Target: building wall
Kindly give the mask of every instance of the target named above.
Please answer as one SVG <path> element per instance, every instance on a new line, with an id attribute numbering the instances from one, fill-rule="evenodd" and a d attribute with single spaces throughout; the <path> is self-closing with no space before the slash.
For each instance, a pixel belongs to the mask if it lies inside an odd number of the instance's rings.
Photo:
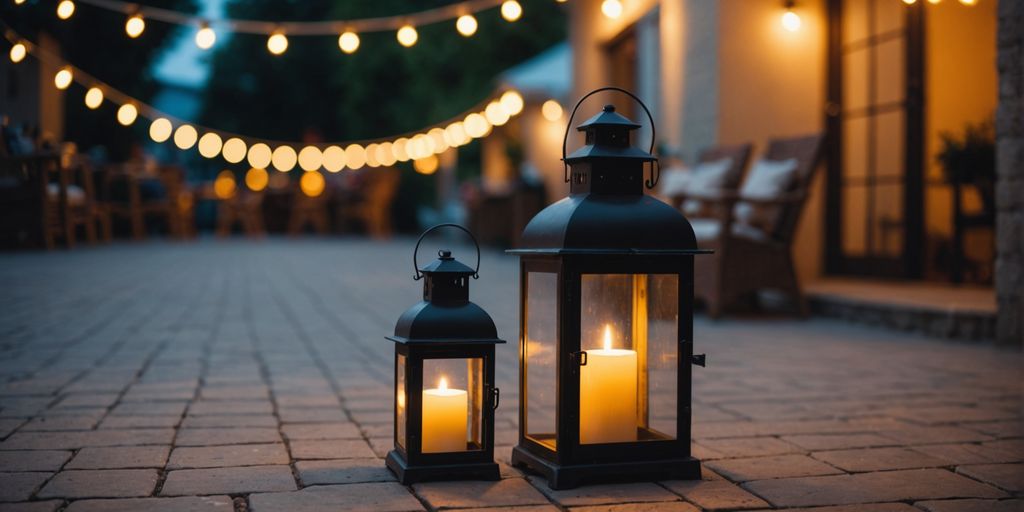
<path id="1" fill-rule="evenodd" d="M 785 31 L 779 19 L 784 12 L 781 2 L 770 0 L 719 0 L 718 5 L 718 55 L 717 144 L 755 143 L 755 155 L 764 149 L 769 138 L 796 136 L 823 131 L 827 72 L 827 29 L 824 0 L 799 1 L 794 9 L 803 22 L 796 32 Z M 824 219 L 824 164 L 819 170 L 799 226 L 793 249 L 798 275 L 805 282 L 820 275 L 823 267 Z"/>

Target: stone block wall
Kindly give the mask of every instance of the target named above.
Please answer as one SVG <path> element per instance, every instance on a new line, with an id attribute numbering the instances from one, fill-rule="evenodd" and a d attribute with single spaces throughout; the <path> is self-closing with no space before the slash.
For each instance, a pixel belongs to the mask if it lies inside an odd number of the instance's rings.
<path id="1" fill-rule="evenodd" d="M 998 38 L 999 103 L 996 122 L 997 152 L 997 232 L 996 289 L 998 305 L 997 339 L 1001 344 L 1024 346 L 1024 0 L 999 0 Z"/>

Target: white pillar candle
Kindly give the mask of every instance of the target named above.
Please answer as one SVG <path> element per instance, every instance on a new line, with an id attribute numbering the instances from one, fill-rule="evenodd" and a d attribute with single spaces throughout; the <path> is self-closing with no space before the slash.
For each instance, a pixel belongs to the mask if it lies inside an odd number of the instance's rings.
<path id="1" fill-rule="evenodd" d="M 586 365 L 581 367 L 580 395 L 580 443 L 594 443 L 632 442 L 637 440 L 637 351 L 612 348 L 611 330 L 609 325 L 605 327 L 603 349 L 587 350 Z"/>
<path id="2" fill-rule="evenodd" d="M 422 427 L 422 453 L 430 453 L 463 451 L 467 450 L 467 427 L 468 395 L 466 390 L 448 389 L 446 378 L 441 377 L 438 388 L 423 390 Z"/>

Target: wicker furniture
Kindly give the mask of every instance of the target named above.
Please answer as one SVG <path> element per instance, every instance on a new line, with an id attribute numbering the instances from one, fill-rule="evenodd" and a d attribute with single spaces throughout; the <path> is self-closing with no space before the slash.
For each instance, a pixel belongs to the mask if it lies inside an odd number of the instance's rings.
<path id="1" fill-rule="evenodd" d="M 740 144 L 742 145 L 722 146 L 714 147 L 703 150 L 698 157 L 698 164 L 713 162 L 728 158 L 731 160 L 722 185 L 721 192 L 735 191 L 741 182 L 752 151 L 752 144 Z M 677 208 L 681 208 L 686 199 L 697 200 L 697 198 L 687 197 L 686 192 L 674 193 L 669 199 L 670 204 Z"/>
<path id="2" fill-rule="evenodd" d="M 783 192 L 773 197 L 743 197 L 738 193 L 725 193 L 699 199 L 716 204 L 717 218 L 691 220 L 700 248 L 714 250 L 714 256 L 696 259 L 695 294 L 707 304 L 709 316 L 718 318 L 725 308 L 752 294 L 764 289 L 777 289 L 789 294 L 794 300 L 801 315 L 806 315 L 807 307 L 794 267 L 791 250 L 798 222 L 809 192 L 813 177 L 822 155 L 823 135 L 818 134 L 809 136 L 772 140 L 762 158 L 771 161 L 795 160 L 795 169 L 790 183 Z M 744 203 L 753 208 L 768 208 L 772 220 L 768 226 L 752 226 L 737 221 L 735 215 L 738 203 Z"/>

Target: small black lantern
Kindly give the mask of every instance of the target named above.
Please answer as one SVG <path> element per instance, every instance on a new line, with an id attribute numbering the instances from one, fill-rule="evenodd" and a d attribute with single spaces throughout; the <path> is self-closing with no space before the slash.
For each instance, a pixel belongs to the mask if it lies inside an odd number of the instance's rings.
<path id="1" fill-rule="evenodd" d="M 644 187 L 653 188 L 657 181 L 657 160 L 650 152 L 630 146 L 630 133 L 641 126 L 607 107 L 577 128 L 586 133 L 586 145 L 565 158 L 566 133 L 562 148 L 571 195 L 536 214 L 524 230 L 520 249 L 507 251 L 520 256 L 520 378 L 519 441 L 512 454 L 512 463 L 543 474 L 553 489 L 572 488 L 586 481 L 676 478 L 700 479 L 700 462 L 691 456 L 691 364 L 703 365 L 703 356 L 693 356 L 693 257 L 700 254 L 692 228 L 681 212 L 644 193 Z M 575 107 L 569 123 L 585 99 L 598 92 L 612 89 L 629 95 L 641 105 L 651 122 L 653 151 L 653 118 L 645 105 L 631 93 L 608 86 L 585 95 Z M 643 180 L 646 163 L 651 163 L 651 179 Z"/>
<path id="2" fill-rule="evenodd" d="M 495 344 L 503 343 L 490 316 L 479 306 L 469 301 L 469 280 L 478 277 L 480 250 L 472 233 L 457 224 L 441 224 L 428 229 L 419 237 L 413 257 L 415 280 L 424 279 L 423 300 L 403 313 L 397 322 L 394 335 L 386 338 L 395 343 L 394 449 L 387 454 L 386 464 L 402 484 L 433 480 L 455 480 L 466 479 L 499 480 L 499 466 L 493 461 L 494 439 L 494 412 L 499 402 L 499 391 L 495 384 Z M 428 233 L 442 227 L 453 227 L 463 230 L 472 238 L 477 250 L 477 268 L 471 268 L 453 258 L 449 250 L 438 250 L 439 258 L 420 269 L 416 257 L 420 244 Z"/>

